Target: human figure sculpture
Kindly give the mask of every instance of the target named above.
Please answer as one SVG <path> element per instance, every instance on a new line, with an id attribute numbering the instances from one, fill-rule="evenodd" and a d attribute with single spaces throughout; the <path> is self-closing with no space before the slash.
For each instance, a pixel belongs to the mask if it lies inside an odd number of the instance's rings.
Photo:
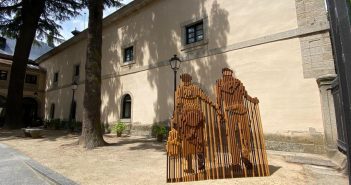
<path id="1" fill-rule="evenodd" d="M 204 115 L 201 109 L 200 99 L 206 98 L 206 96 L 200 88 L 195 85 L 191 83 L 192 77 L 188 74 L 182 74 L 180 78 L 182 83 L 179 87 L 176 93 L 176 111 L 175 115 L 179 115 L 173 119 L 173 128 L 179 132 L 179 136 L 182 140 L 182 155 L 187 158 L 188 165 L 185 171 L 189 173 L 194 171 L 192 168 L 192 156 L 197 154 L 198 162 L 198 169 L 201 170 L 205 168 L 204 159 L 204 141 L 203 137 L 204 119 L 205 121 Z"/>
<path id="2" fill-rule="evenodd" d="M 266 153 L 261 120 L 259 110 L 258 99 L 250 97 L 247 93 L 243 84 L 233 76 L 233 71 L 227 68 L 222 70 L 222 78 L 216 81 L 215 89 L 216 103 L 210 100 L 209 98 L 199 87 L 192 83 L 192 77 L 188 74 L 181 75 L 181 84 L 177 87 L 174 103 L 175 107 L 166 146 L 167 152 L 167 182 L 181 182 L 211 179 L 257 176 L 266 176 L 270 174 Z"/>
<path id="3" fill-rule="evenodd" d="M 251 98 L 247 93 L 241 81 L 233 77 L 233 71 L 225 67 L 222 71 L 222 78 L 218 80 L 216 84 L 217 98 L 217 107 L 224 117 L 226 124 L 226 131 L 228 143 L 228 147 L 230 151 L 232 158 L 232 163 L 235 167 L 239 167 L 241 160 L 248 169 L 252 168 L 252 164 L 249 159 L 250 159 L 251 145 L 250 133 L 250 129 L 248 115 L 248 110 L 245 105 L 245 99 L 254 103 L 258 102 L 258 98 Z"/>

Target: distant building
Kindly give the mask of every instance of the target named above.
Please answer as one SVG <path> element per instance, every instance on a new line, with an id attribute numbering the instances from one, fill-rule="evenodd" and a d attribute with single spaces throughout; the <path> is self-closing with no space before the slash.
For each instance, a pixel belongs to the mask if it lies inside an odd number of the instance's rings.
<path id="1" fill-rule="evenodd" d="M 26 126 L 30 126 L 32 121 L 36 119 L 44 117 L 44 107 L 45 87 L 46 73 L 44 69 L 34 62 L 39 56 L 49 51 L 51 48 L 44 43 L 40 42 L 39 45 L 33 44 L 30 54 L 25 78 L 24 91 L 23 108 L 23 112 L 22 112 Z M 0 37 L 0 124 L 2 124 L 4 120 L 4 108 L 5 108 L 9 82 L 13 55 L 16 43 L 16 40 L 3 37 Z"/>
<path id="2" fill-rule="evenodd" d="M 264 131 L 268 149 L 316 153 L 336 152 L 336 135 L 334 110 L 329 87 L 335 76 L 334 64 L 329 33 L 329 23 L 327 19 L 324 0 L 255 0 L 251 1 L 233 0 L 163 0 L 135 0 L 104 19 L 103 24 L 102 69 L 102 99 L 101 118 L 102 122 L 111 124 L 120 121 L 132 124 L 132 134 L 147 134 L 152 124 L 158 122 L 166 122 L 171 117 L 173 109 L 173 74 L 167 61 L 176 53 L 184 59 L 181 65 L 180 73 L 190 73 L 195 81 L 209 94 L 213 96 L 213 87 L 217 78 L 221 77 L 221 68 L 228 67 L 234 70 L 236 75 L 244 84 L 249 94 L 259 98 Z M 72 96 L 72 81 L 78 82 L 75 99 L 76 104 L 74 112 L 75 119 L 81 120 L 83 113 L 83 101 L 85 73 L 84 68 L 86 58 L 87 31 L 83 31 L 54 49 L 35 60 L 43 68 L 47 70 L 47 80 L 45 86 L 45 119 L 69 119 Z"/>

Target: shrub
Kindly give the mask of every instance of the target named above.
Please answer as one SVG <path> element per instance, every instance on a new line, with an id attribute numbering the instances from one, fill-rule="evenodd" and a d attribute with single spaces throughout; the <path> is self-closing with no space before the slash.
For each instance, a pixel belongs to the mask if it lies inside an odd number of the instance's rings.
<path id="1" fill-rule="evenodd" d="M 162 124 L 154 124 L 152 127 L 152 136 L 156 137 L 159 141 L 163 141 L 162 140 L 166 135 L 167 137 L 168 131 L 168 130 L 165 123 L 160 123 Z"/>
<path id="2" fill-rule="evenodd" d="M 44 123 L 44 128 L 48 129 L 57 130 L 69 130 L 73 132 L 81 132 L 82 126 L 82 122 L 77 121 L 73 120 L 71 121 L 56 119 L 51 119 L 53 120 L 46 120 Z"/>
<path id="3" fill-rule="evenodd" d="M 116 133 L 117 133 L 117 134 L 119 137 L 126 128 L 126 124 L 121 122 L 118 122 L 116 123 L 115 124 L 112 128 L 112 131 Z"/>
<path id="4" fill-rule="evenodd" d="M 165 126 L 163 125 L 154 125 L 153 128 L 153 134 L 154 132 L 156 136 L 159 135 L 164 135 L 164 136 L 167 134 L 167 130 Z"/>
<path id="5" fill-rule="evenodd" d="M 73 120 L 75 121 L 70 122 L 70 130 L 76 132 L 81 132 L 82 130 L 82 122 L 77 121 Z"/>

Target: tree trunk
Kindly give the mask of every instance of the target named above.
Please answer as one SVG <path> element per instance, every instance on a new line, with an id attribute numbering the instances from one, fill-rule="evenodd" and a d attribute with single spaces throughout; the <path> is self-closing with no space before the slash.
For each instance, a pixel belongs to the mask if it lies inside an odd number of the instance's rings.
<path id="1" fill-rule="evenodd" d="M 7 104 L 5 128 L 15 129 L 20 128 L 24 126 L 23 119 L 22 104 L 25 74 L 28 60 L 30 53 L 31 48 L 34 40 L 38 24 L 39 19 L 44 10 L 45 6 L 45 0 L 28 0 L 23 2 L 21 14 L 23 18 L 23 24 L 21 25 L 15 48 L 11 70 L 9 83 L 7 97 Z"/>
<path id="2" fill-rule="evenodd" d="M 101 125 L 101 64 L 102 30 L 103 6 L 103 0 L 89 0 L 88 3 L 89 14 L 88 33 L 88 38 L 86 58 L 85 71 L 86 72 L 85 83 L 83 122 L 82 134 L 79 143 L 88 149 L 91 149 L 96 147 L 105 145 L 106 143 L 103 139 Z"/>

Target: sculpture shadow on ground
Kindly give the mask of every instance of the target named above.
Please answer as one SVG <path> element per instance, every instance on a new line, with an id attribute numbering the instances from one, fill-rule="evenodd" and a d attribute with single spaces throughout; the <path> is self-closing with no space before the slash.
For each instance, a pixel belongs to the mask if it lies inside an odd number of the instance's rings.
<path id="1" fill-rule="evenodd" d="M 276 172 L 281 168 L 283 167 L 279 166 L 269 165 L 270 176 L 271 175 L 272 175 Z"/>

